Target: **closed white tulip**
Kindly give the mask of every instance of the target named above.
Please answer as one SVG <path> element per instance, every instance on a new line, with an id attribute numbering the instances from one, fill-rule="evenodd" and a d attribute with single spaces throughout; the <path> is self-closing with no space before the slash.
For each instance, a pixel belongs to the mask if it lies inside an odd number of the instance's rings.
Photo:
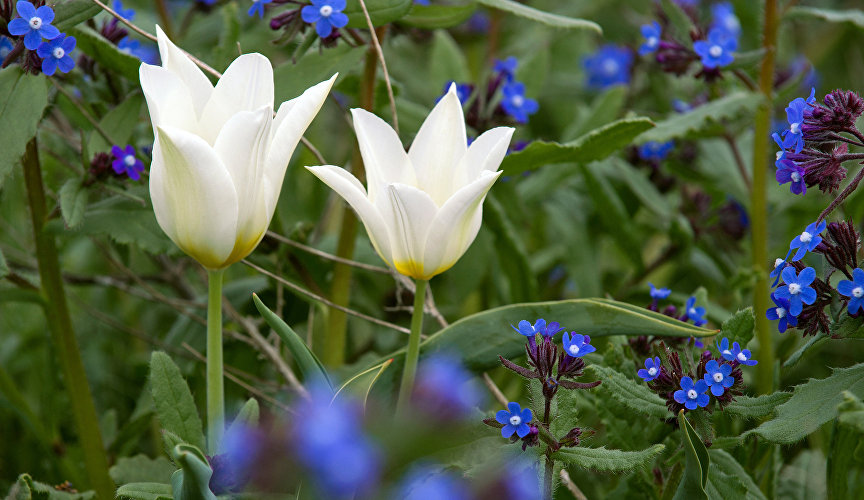
<path id="1" fill-rule="evenodd" d="M 364 224 L 374 247 L 383 260 L 402 274 L 416 279 L 427 280 L 453 266 L 474 240 L 481 224 L 483 199 L 501 173 L 498 169 L 508 147 L 513 131 L 510 127 L 494 128 L 481 135 L 468 148 L 462 107 L 456 93 L 456 88 L 453 84 L 424 122 L 407 154 L 394 130 L 385 121 L 362 109 L 352 109 L 354 126 L 366 170 L 367 189 L 347 170 L 332 165 L 307 167 L 314 174 L 345 199 L 356 212 Z"/>
<path id="2" fill-rule="evenodd" d="M 336 77 L 309 88 L 301 96 L 281 104 L 274 118 L 274 86 L 272 66 L 267 58 L 257 53 L 241 55 L 233 62 L 214 87 L 201 70 L 156 27 L 162 66 L 142 64 L 139 73 L 156 138 L 150 172 L 149 187 L 157 221 L 166 234 L 185 252 L 208 269 L 222 269 L 248 255 L 262 239 L 272 217 L 290 158 L 303 134 L 321 107 Z"/>

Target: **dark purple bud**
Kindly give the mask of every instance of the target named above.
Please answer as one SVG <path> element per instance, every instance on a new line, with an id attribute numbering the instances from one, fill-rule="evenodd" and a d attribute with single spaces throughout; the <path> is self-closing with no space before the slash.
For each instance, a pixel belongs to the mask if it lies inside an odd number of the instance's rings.
<path id="1" fill-rule="evenodd" d="M 854 92 L 845 90 L 837 89 L 825 96 L 823 100 L 824 104 L 818 104 L 812 109 L 811 118 L 813 125 L 827 129 L 837 131 L 852 129 L 855 125 L 856 120 L 864 111 L 864 100 Z"/>
<path id="2" fill-rule="evenodd" d="M 582 431 L 580 427 L 575 427 L 568 432 L 559 442 L 562 446 L 567 447 L 572 447 L 580 445 L 580 436 L 582 435 Z"/>
<path id="3" fill-rule="evenodd" d="M 842 271 L 851 280 L 851 270 L 858 267 L 857 254 L 860 248 L 860 235 L 855 228 L 851 221 L 845 221 L 841 222 L 832 222 L 828 224 L 826 236 L 813 252 L 825 255 L 827 262 L 834 268 Z"/>
<path id="4" fill-rule="evenodd" d="M 841 142 L 830 154 L 811 148 L 804 149 L 799 153 L 787 152 L 787 159 L 794 162 L 804 169 L 804 180 L 808 187 L 818 185 L 821 191 L 829 193 L 834 193 L 845 178 L 847 171 L 842 164 L 845 160 L 844 155 L 848 154 L 848 145 Z"/>

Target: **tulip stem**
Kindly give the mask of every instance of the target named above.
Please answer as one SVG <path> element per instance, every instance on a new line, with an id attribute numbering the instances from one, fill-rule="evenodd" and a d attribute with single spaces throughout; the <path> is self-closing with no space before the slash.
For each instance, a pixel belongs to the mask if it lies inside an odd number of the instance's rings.
<path id="1" fill-rule="evenodd" d="M 424 309 L 426 289 L 429 281 L 417 279 L 411 325 L 411 332 L 409 336 L 409 340 L 397 406 L 397 413 L 403 416 L 409 403 L 413 389 L 416 371 L 419 355 L 419 349 Z"/>
<path id="2" fill-rule="evenodd" d="M 207 382 L 207 414 L 208 436 L 208 450 L 211 455 L 216 455 L 219 451 L 224 429 L 224 388 L 223 365 L 222 324 L 222 288 L 224 269 L 220 270 L 208 270 L 207 344 L 206 372 Z"/>

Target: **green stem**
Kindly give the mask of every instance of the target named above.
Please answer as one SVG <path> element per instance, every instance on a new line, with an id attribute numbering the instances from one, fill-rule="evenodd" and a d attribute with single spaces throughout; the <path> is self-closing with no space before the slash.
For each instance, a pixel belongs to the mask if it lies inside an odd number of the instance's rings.
<path id="1" fill-rule="evenodd" d="M 769 323 L 764 313 L 769 307 L 769 289 L 766 269 L 768 264 L 767 245 L 767 205 L 766 200 L 767 186 L 766 181 L 768 165 L 770 124 L 773 98 L 773 89 L 778 21 L 776 0 L 766 0 L 764 12 L 763 45 L 765 53 L 760 69 L 759 89 L 765 98 L 756 113 L 753 152 L 753 167 L 751 201 L 752 253 L 752 265 L 756 272 L 757 279 L 754 291 L 754 307 L 756 311 L 756 332 L 759 343 L 759 360 L 757 382 L 757 387 L 760 393 L 771 393 L 774 387 L 775 352 Z"/>
<path id="2" fill-rule="evenodd" d="M 398 414 L 403 415 L 409 403 L 413 388 L 416 371 L 419 355 L 419 348 L 424 311 L 425 295 L 428 281 L 417 279 L 416 284 L 410 334 L 405 363 L 400 389 L 397 410 Z"/>
<path id="3" fill-rule="evenodd" d="M 115 487 L 108 473 L 108 462 L 98 424 L 98 418 L 73 328 L 62 278 L 56 244 L 52 234 L 43 230 L 47 217 L 47 207 L 36 138 L 28 143 L 22 161 L 34 235 L 42 295 L 45 300 L 44 307 L 53 345 L 59 358 L 71 404 L 72 415 L 77 429 L 90 487 L 96 491 L 99 498 L 113 499 Z"/>
<path id="4" fill-rule="evenodd" d="M 218 453 L 224 430 L 224 387 L 223 364 L 222 325 L 222 286 L 224 269 L 220 270 L 208 270 L 207 344 L 207 359 L 206 363 L 207 393 L 208 450 L 212 456 Z"/>

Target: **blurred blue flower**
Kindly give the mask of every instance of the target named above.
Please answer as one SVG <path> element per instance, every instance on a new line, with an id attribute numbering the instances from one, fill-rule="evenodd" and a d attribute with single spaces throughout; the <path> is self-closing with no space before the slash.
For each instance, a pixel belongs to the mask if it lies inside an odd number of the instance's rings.
<path id="1" fill-rule="evenodd" d="M 346 26 L 348 22 L 348 16 L 341 12 L 346 8 L 346 0 L 311 0 L 312 5 L 308 5 L 302 8 L 301 15 L 304 22 L 311 24 L 315 24 L 316 31 L 320 38 L 325 38 L 331 35 L 334 30 Z"/>
<path id="2" fill-rule="evenodd" d="M 780 185 L 790 183 L 790 192 L 797 195 L 806 193 L 806 185 L 804 179 L 805 169 L 791 160 L 785 159 L 781 159 L 774 163 L 777 168 L 775 174 L 775 178 Z"/>
<path id="3" fill-rule="evenodd" d="M 681 113 L 685 113 L 690 111 L 694 108 L 690 104 L 685 101 L 678 99 L 674 99 L 672 103 L 673 108 L 676 112 Z"/>
<path id="4" fill-rule="evenodd" d="M 727 66 L 735 60 L 733 54 L 737 48 L 737 41 L 726 32 L 715 29 L 711 29 L 708 34 L 707 40 L 701 40 L 694 42 L 694 51 L 700 56 L 702 64 L 706 68 L 712 69 Z"/>
<path id="5" fill-rule="evenodd" d="M 43 58 L 42 65 L 42 69 L 43 73 L 50 76 L 59 68 L 62 73 L 67 73 L 73 69 L 75 65 L 74 61 L 69 55 L 74 49 L 76 45 L 76 39 L 72 36 L 61 35 L 61 36 L 40 44 L 36 50 L 38 56 Z"/>
<path id="6" fill-rule="evenodd" d="M 794 147 L 794 153 L 800 153 L 804 146 L 803 127 L 804 120 L 811 112 L 811 104 L 815 103 L 815 88 L 813 88 L 810 95 L 806 100 L 800 97 L 793 99 L 785 109 L 789 126 L 790 127 L 782 132 L 783 141 L 782 146 L 787 149 Z"/>
<path id="7" fill-rule="evenodd" d="M 590 337 L 572 332 L 572 335 L 565 332 L 562 339 L 563 348 L 567 355 L 574 358 L 583 356 L 592 352 L 596 351 L 596 348 L 590 344 Z"/>
<path id="8" fill-rule="evenodd" d="M 522 410 L 520 405 L 515 402 L 508 402 L 508 410 L 501 410 L 496 413 L 496 421 L 505 425 L 501 430 L 503 438 L 510 438 L 514 433 L 520 438 L 525 437 L 530 431 L 529 424 L 533 417 L 532 411 L 528 408 Z"/>
<path id="9" fill-rule="evenodd" d="M 538 319 L 532 327 L 530 322 L 526 320 L 522 320 L 518 323 L 518 327 L 511 325 L 512 328 L 522 335 L 530 338 L 534 338 L 536 334 L 542 334 L 546 328 L 546 321 L 543 319 Z"/>
<path id="10" fill-rule="evenodd" d="M 16 7 L 17 12 L 20 17 L 10 20 L 7 26 L 7 29 L 11 35 L 19 36 L 24 35 L 24 46 L 29 50 L 36 50 L 42 42 L 42 39 L 51 40 L 58 38 L 61 34 L 57 28 L 50 23 L 54 20 L 55 15 L 54 11 L 48 6 L 42 6 L 37 9 L 31 2 L 21 0 L 17 2 Z M 50 74 L 54 74 L 52 70 Z"/>
<path id="11" fill-rule="evenodd" d="M 154 46 L 148 45 L 144 45 L 142 46 L 140 42 L 127 36 L 119 41 L 117 47 L 122 52 L 131 55 L 148 64 L 158 64 L 158 53 Z"/>
<path id="12" fill-rule="evenodd" d="M 14 48 L 14 45 L 10 39 L 4 36 L 0 36 L 0 62 L 2 62 Z"/>
<path id="13" fill-rule="evenodd" d="M 452 416 L 459 418 L 466 416 L 477 406 L 483 402 L 483 393 L 477 385 L 471 373 L 466 370 L 458 357 L 445 354 L 436 353 L 422 361 L 418 369 L 417 378 L 414 391 L 414 400 L 422 407 L 435 412 L 437 416 L 448 418 Z"/>
<path id="14" fill-rule="evenodd" d="M 533 114 L 540 108 L 536 100 L 528 98 L 524 95 L 524 84 L 520 82 L 509 82 L 502 85 L 502 98 L 501 105 L 507 113 L 519 123 L 527 123 L 529 115 Z"/>
<path id="15" fill-rule="evenodd" d="M 789 246 L 790 250 L 798 249 L 797 250 L 791 261 L 799 261 L 809 252 L 811 252 L 821 243 L 822 239 L 820 235 L 826 228 L 827 223 L 823 220 L 820 224 L 816 222 L 812 223 L 798 236 L 791 241 Z"/>
<path id="16" fill-rule="evenodd" d="M 445 471 L 439 466 L 423 464 L 412 467 L 401 482 L 398 495 L 393 500 L 467 500 L 471 497 L 465 480 L 452 473 Z"/>
<path id="17" fill-rule="evenodd" d="M 815 271 L 811 266 L 804 269 L 797 275 L 794 266 L 788 266 L 780 273 L 785 285 L 778 288 L 774 295 L 781 299 L 788 300 L 790 304 L 789 311 L 793 317 L 800 315 L 804 304 L 812 304 L 816 299 L 817 295 L 815 290 L 809 286 L 815 279 Z"/>
<path id="18" fill-rule="evenodd" d="M 511 82 L 515 77 L 515 72 L 518 66 L 518 60 L 515 56 L 510 56 L 503 60 L 496 60 L 493 67 L 493 70 L 502 74 L 507 82 Z"/>
<path id="19" fill-rule="evenodd" d="M 133 180 L 140 180 L 140 174 L 144 169 L 144 163 L 136 157 L 134 147 L 128 144 L 124 150 L 116 145 L 111 147 L 111 152 L 115 159 L 112 163 L 113 170 L 118 174 L 125 174 Z"/>
<path id="20" fill-rule="evenodd" d="M 708 361 L 705 367 L 706 371 L 704 378 L 705 383 L 710 387 L 712 395 L 716 397 L 722 396 L 726 388 L 731 387 L 734 383 L 734 378 L 730 376 L 733 369 L 732 365 L 723 363 L 721 366 L 717 361 L 712 359 Z"/>
<path id="21" fill-rule="evenodd" d="M 698 380 L 694 383 L 690 377 L 684 376 L 681 380 L 680 385 L 681 389 L 674 392 L 673 397 L 675 401 L 683 405 L 689 410 L 694 410 L 698 407 L 706 407 L 710 400 L 709 396 L 705 393 L 708 389 L 707 385 L 702 379 Z"/>
<path id="22" fill-rule="evenodd" d="M 695 307 L 696 298 L 692 295 L 687 301 L 685 307 L 685 314 L 686 320 L 692 320 L 696 326 L 701 326 L 707 323 L 704 317 L 706 311 L 704 307 Z"/>
<path id="23" fill-rule="evenodd" d="M 853 280 L 843 280 L 838 283 L 837 288 L 838 292 L 842 295 L 850 298 L 848 305 L 848 314 L 855 314 L 864 307 L 864 270 L 856 267 L 853 271 Z"/>
<path id="24" fill-rule="evenodd" d="M 771 298 L 776 307 L 770 308 L 766 311 L 766 317 L 770 320 L 779 320 L 778 325 L 778 331 L 783 334 L 789 326 L 793 327 L 797 326 L 797 317 L 790 314 L 790 303 L 788 300 L 777 297 L 775 293 L 771 293 Z"/>
<path id="25" fill-rule="evenodd" d="M 430 0 L 414 0 L 414 4 L 427 6 L 430 5 Z"/>
<path id="26" fill-rule="evenodd" d="M 605 45 L 589 56 L 583 59 L 582 64 L 587 74 L 587 86 L 596 89 L 604 89 L 617 84 L 627 84 L 630 80 L 630 73 L 633 56 L 629 48 L 612 45 Z"/>
<path id="27" fill-rule="evenodd" d="M 539 500 L 542 498 L 540 492 L 541 490 L 536 467 L 528 460 L 522 457 L 520 457 L 507 464 L 502 472 L 504 475 L 504 485 L 507 491 L 507 495 L 499 498 L 502 500 Z"/>
<path id="28" fill-rule="evenodd" d="M 638 376 L 648 382 L 652 381 L 657 378 L 660 374 L 662 364 L 659 356 L 654 358 L 647 358 L 644 362 L 645 368 L 637 371 Z"/>
<path id="29" fill-rule="evenodd" d="M 665 288 L 656 288 L 653 284 L 649 282 L 650 292 L 650 297 L 655 300 L 661 300 L 667 298 L 671 293 L 671 289 Z"/>
<path id="30" fill-rule="evenodd" d="M 641 26 L 640 30 L 642 35 L 645 39 L 645 42 L 639 47 L 639 55 L 644 55 L 650 53 L 655 52 L 659 46 L 661 34 L 661 27 L 659 23 L 654 20 L 652 23 Z"/>
<path id="31" fill-rule="evenodd" d="M 134 19 L 135 13 L 135 9 L 124 9 L 121 0 L 114 0 L 112 5 L 112 9 L 121 17 L 125 19 L 130 21 Z"/>
<path id="32" fill-rule="evenodd" d="M 247 12 L 248 16 L 253 17 L 257 14 L 259 18 L 263 18 L 264 14 L 264 5 L 272 2 L 272 0 L 252 0 L 252 5 Z"/>
<path id="33" fill-rule="evenodd" d="M 638 154 L 641 159 L 647 161 L 663 161 L 674 147 L 674 141 L 660 142 L 650 141 L 641 145 L 638 149 Z"/>
<path id="34" fill-rule="evenodd" d="M 457 96 L 461 104 L 464 106 L 470 98 L 473 91 L 473 87 L 471 84 L 463 83 L 458 83 L 452 80 L 447 82 L 444 86 L 442 94 L 436 99 L 436 103 L 440 101 L 447 93 L 452 85 L 456 85 L 456 90 Z"/>
<path id="35" fill-rule="evenodd" d="M 721 2 L 711 6 L 712 14 L 712 20 L 711 29 L 719 30 L 736 39 L 741 35 L 741 24 L 734 11 L 734 7 L 728 2 Z"/>

